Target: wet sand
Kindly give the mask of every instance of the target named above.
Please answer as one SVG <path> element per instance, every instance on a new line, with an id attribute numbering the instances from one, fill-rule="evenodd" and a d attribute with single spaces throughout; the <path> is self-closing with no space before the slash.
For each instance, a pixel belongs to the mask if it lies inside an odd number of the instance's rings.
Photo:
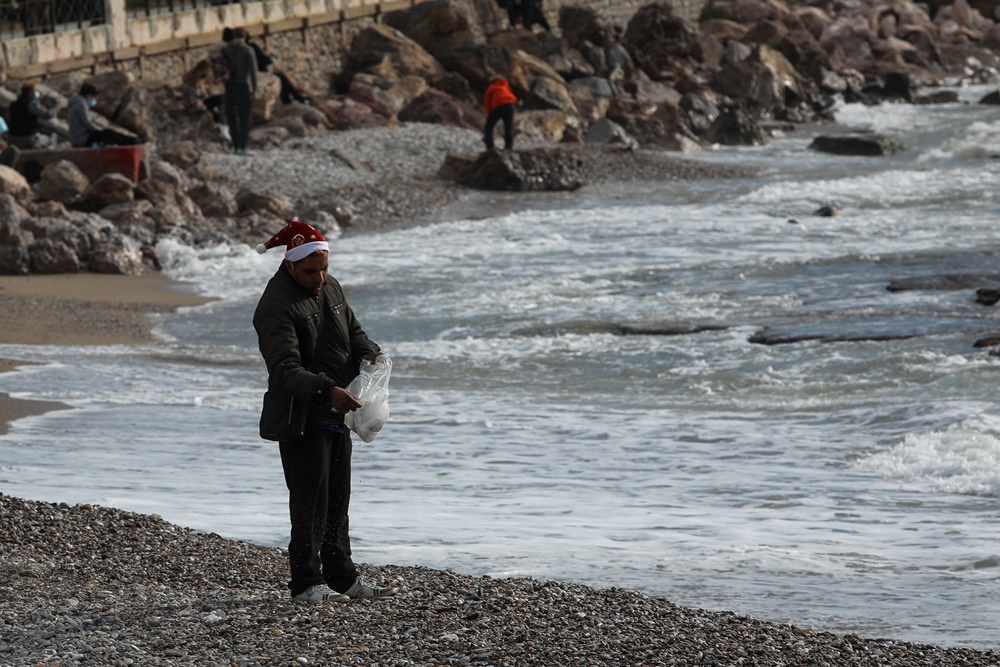
<path id="1" fill-rule="evenodd" d="M 211 300 L 194 293 L 190 287 L 153 272 L 138 277 L 95 274 L 75 274 L 24 276 L 0 276 L 0 339 L 0 345 L 88 345 L 145 344 L 154 341 L 152 314 L 170 312 L 182 307 L 200 305 Z M 16 399 L 0 391 L 0 434 L 8 432 L 10 421 L 66 407 L 58 402 Z M 31 363 L 29 354 L 22 356 L 19 350 L 16 359 L 0 359 L 0 373 L 12 371 L 19 366 Z M 4 384 L 0 376 L 0 390 Z"/>

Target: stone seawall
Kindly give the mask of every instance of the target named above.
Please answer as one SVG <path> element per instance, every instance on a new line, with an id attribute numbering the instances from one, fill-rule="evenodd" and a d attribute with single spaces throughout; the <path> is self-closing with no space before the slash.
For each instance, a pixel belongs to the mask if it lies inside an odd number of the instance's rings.
<path id="1" fill-rule="evenodd" d="M 46 59 L 44 43 L 27 44 L 28 40 L 13 40 L 4 45 L 5 67 L 0 72 L 9 87 L 16 88 L 25 77 L 41 80 L 56 74 L 75 73 L 81 75 L 117 70 L 129 72 L 144 80 L 174 83 L 219 41 L 220 29 L 214 25 L 210 30 L 124 48 L 87 51 L 84 57 L 59 60 Z M 248 20 L 254 17 L 244 12 L 246 21 L 238 20 L 233 13 L 227 14 L 228 26 L 243 25 L 265 48 L 278 56 L 278 63 L 294 80 L 315 93 L 322 94 L 330 90 L 333 76 L 340 71 L 342 59 L 354 35 L 380 18 L 378 12 L 386 10 L 375 0 L 363 0 L 353 11 L 328 12 L 320 15 L 272 21 Z M 550 24 L 557 32 L 559 9 L 563 4 L 592 7 L 624 27 L 637 10 L 652 0 L 544 0 L 544 9 Z M 478 17 L 476 29 L 480 37 L 507 27 L 506 11 L 500 8 L 495 0 L 470 0 Z M 674 10 L 695 22 L 706 0 L 670 0 Z M 73 43 L 75 38 L 68 32 L 44 39 Z M 321 0 L 296 0 L 306 6 Z M 93 46 L 96 42 L 89 38 L 82 41 Z M 422 0 L 410 0 L 407 4 L 417 4 Z M 151 39 L 146 29 L 144 39 Z"/>

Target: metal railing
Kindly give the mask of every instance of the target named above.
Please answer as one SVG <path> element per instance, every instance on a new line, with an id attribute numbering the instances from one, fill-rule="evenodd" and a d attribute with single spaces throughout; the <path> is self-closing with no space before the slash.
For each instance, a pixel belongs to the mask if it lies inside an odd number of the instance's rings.
<path id="1" fill-rule="evenodd" d="M 239 4 L 240 0 L 126 0 L 126 11 L 129 16 L 146 16 L 177 11 L 212 7 L 231 4 Z"/>
<path id="2" fill-rule="evenodd" d="M 0 39 L 17 38 L 77 29 L 102 24 L 106 21 L 104 0 L 0 0 Z"/>

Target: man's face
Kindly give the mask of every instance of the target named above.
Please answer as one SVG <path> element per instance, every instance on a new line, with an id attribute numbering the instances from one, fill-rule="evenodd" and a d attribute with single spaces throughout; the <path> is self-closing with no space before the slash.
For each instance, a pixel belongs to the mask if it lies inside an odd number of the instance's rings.
<path id="1" fill-rule="evenodd" d="M 315 253 L 295 263 L 289 263 L 289 271 L 298 283 L 306 289 L 318 295 L 325 283 L 328 272 L 328 253 Z"/>

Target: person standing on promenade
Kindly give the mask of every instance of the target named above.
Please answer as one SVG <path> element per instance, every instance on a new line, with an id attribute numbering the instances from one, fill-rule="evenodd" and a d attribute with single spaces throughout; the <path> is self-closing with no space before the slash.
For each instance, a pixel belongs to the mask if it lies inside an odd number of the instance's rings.
<path id="1" fill-rule="evenodd" d="M 268 369 L 268 388 L 309 403 L 303 437 L 278 443 L 289 499 L 291 534 L 288 550 L 291 576 L 288 586 L 293 599 L 315 602 L 394 596 L 398 589 L 372 587 L 362 580 L 351 557 L 348 510 L 350 501 L 352 440 L 344 424 L 344 415 L 361 407 L 361 403 L 344 388 L 358 375 L 360 360 L 374 361 L 381 353 L 379 346 L 368 338 L 345 299 L 340 283 L 328 274 L 329 246 L 318 229 L 294 219 L 264 244 L 257 246 L 258 253 L 283 245 L 286 249 L 282 264 L 267 285 L 252 316 L 260 351 Z"/>
<path id="2" fill-rule="evenodd" d="M 40 120 L 50 120 L 56 117 L 59 111 L 67 108 L 67 104 L 62 104 L 48 108 L 41 104 L 41 96 L 33 81 L 27 81 L 22 84 L 18 98 L 9 107 L 8 143 L 21 149 L 28 149 L 37 148 L 45 145 L 45 139 L 39 134 Z"/>
<path id="3" fill-rule="evenodd" d="M 78 92 L 69 98 L 67 118 L 71 145 L 77 147 L 126 145 L 144 144 L 148 140 L 144 137 L 136 137 L 97 125 L 91 118 L 90 111 L 96 104 L 98 91 L 92 84 L 84 83 Z"/>
<path id="4" fill-rule="evenodd" d="M 499 75 L 492 77 L 484 95 L 484 105 L 487 115 L 487 119 L 484 131 L 484 141 L 488 151 L 494 148 L 494 128 L 501 119 L 504 125 L 504 134 L 505 150 L 513 150 L 514 129 L 513 125 L 515 105 L 517 100 L 507 80 Z"/>
<path id="5" fill-rule="evenodd" d="M 228 77 L 225 83 L 225 101 L 229 127 L 234 153 L 245 154 L 251 123 L 253 101 L 257 88 L 257 64 L 254 51 L 245 41 L 247 34 L 244 28 L 238 27 L 232 30 L 233 38 L 221 51 L 228 65 Z"/>

